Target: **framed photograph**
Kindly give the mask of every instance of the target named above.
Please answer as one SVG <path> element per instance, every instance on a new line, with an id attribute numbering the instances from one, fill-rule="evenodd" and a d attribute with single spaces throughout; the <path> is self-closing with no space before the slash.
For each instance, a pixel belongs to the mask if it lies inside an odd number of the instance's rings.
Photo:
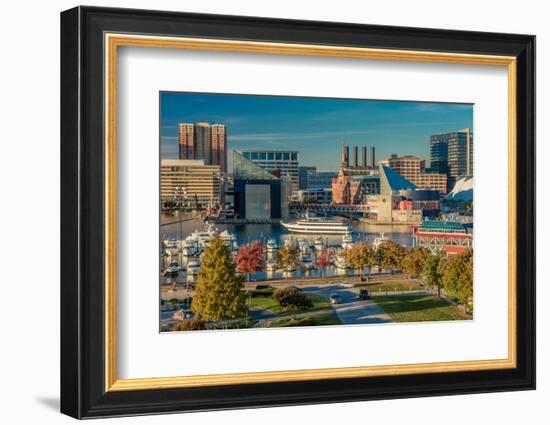
<path id="1" fill-rule="evenodd" d="M 535 36 L 119 9 L 79 7 L 61 13 L 61 161 L 62 167 L 61 412 L 80 418 L 535 389 Z"/>

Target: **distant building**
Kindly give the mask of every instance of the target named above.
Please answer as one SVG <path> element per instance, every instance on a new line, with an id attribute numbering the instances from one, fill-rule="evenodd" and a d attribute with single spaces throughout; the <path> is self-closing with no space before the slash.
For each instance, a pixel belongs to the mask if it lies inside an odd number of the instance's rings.
<path id="1" fill-rule="evenodd" d="M 342 149 L 341 165 L 338 173 L 332 179 L 331 185 L 332 189 L 332 202 L 335 204 L 365 204 L 367 195 L 378 193 L 380 184 L 378 173 L 378 168 L 367 165 L 366 147 L 362 148 L 362 156 L 360 165 L 358 162 L 358 149 L 354 147 L 354 165 L 350 165 L 349 158 L 349 147 L 343 144 Z"/>
<path id="2" fill-rule="evenodd" d="M 433 221 L 425 221 L 419 226 L 414 228 L 413 238 L 415 242 L 415 246 L 427 248 L 434 254 L 443 251 L 448 255 L 452 255 L 461 253 L 468 248 L 473 247 L 473 240 L 472 235 L 468 230 L 467 226 L 462 223 L 447 221 L 435 220 Z"/>
<path id="3" fill-rule="evenodd" d="M 283 176 L 279 177 L 261 167 L 238 152 L 234 150 L 233 157 L 233 183 L 234 205 L 234 213 L 237 218 L 252 220 L 279 219 L 288 217 L 288 199 L 290 195 L 292 183 L 289 177 Z"/>
<path id="4" fill-rule="evenodd" d="M 299 181 L 299 189 L 307 189 L 308 185 L 308 173 L 311 172 L 316 172 L 316 167 L 314 166 L 300 166 L 298 167 Z"/>
<path id="5" fill-rule="evenodd" d="M 323 189 L 330 189 L 332 186 L 332 182 L 333 178 L 337 177 L 338 173 L 336 172 L 327 172 L 309 171 L 307 174 L 307 185 L 306 189 L 310 190 Z"/>
<path id="6" fill-rule="evenodd" d="M 242 157 L 252 162 L 261 168 L 269 172 L 280 170 L 281 176 L 289 177 L 292 185 L 292 191 L 295 191 L 299 189 L 299 168 L 298 151 L 275 151 L 253 150 L 242 150 L 240 153 Z"/>
<path id="7" fill-rule="evenodd" d="M 303 203 L 326 204 L 330 204 L 332 201 L 332 189 L 318 188 L 320 189 L 307 189 L 303 190 L 301 189 L 295 192 L 293 198 L 297 202 Z"/>
<path id="8" fill-rule="evenodd" d="M 227 137 L 226 126 L 222 124 L 212 124 L 205 122 L 200 122 L 196 123 L 180 123 L 178 127 L 179 131 L 179 159 L 186 160 L 203 160 L 205 165 L 219 165 L 221 170 L 224 174 L 227 170 Z"/>
<path id="9" fill-rule="evenodd" d="M 443 197 L 447 192 L 447 175 L 443 173 L 428 173 L 425 169 L 425 161 L 415 156 L 398 156 L 394 154 L 387 159 L 380 162 L 382 163 L 398 173 L 403 177 L 413 183 L 417 188 L 438 190 Z"/>
<path id="10" fill-rule="evenodd" d="M 371 211 L 369 215 L 371 220 L 381 223 L 404 223 L 409 224 L 420 223 L 425 216 L 434 216 L 439 212 L 440 206 L 440 196 L 438 191 L 434 190 L 417 188 L 414 184 L 397 173 L 387 166 L 380 164 L 379 168 L 380 190 L 378 194 L 367 196 L 367 202 Z"/>
<path id="11" fill-rule="evenodd" d="M 341 168 L 337 176 L 332 181 L 332 202 L 335 204 L 366 204 L 368 195 L 379 193 L 380 187 L 380 178 L 378 174 L 369 169 L 364 169 L 359 173 L 354 173 L 348 168 Z"/>
<path id="12" fill-rule="evenodd" d="M 473 135 L 470 129 L 467 128 L 459 131 L 442 134 L 438 134 L 430 136 L 430 169 L 440 173 L 445 173 L 448 177 L 447 187 L 452 188 L 459 177 L 473 175 Z"/>
<path id="13" fill-rule="evenodd" d="M 174 201 L 187 205 L 189 208 L 201 210 L 219 205 L 222 201 L 223 183 L 222 177 L 219 165 L 205 165 L 204 160 L 188 160 L 162 159 L 161 164 L 160 183 L 161 202 Z"/>

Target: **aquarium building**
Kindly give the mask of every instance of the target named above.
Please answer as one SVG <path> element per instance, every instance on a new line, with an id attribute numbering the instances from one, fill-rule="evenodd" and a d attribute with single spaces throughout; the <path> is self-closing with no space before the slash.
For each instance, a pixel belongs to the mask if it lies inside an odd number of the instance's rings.
<path id="1" fill-rule="evenodd" d="M 288 200 L 292 191 L 292 182 L 290 178 L 281 174 L 276 170 L 269 172 L 243 156 L 240 152 L 233 151 L 233 185 L 234 207 L 235 217 L 239 219 L 254 220 L 259 220 L 286 219 L 288 216 Z"/>

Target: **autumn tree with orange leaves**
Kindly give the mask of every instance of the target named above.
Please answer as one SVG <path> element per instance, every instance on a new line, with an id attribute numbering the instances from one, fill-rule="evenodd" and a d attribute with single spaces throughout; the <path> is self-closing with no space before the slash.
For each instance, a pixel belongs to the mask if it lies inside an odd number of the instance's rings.
<path id="1" fill-rule="evenodd" d="M 258 240 L 251 243 L 241 246 L 235 258 L 236 268 L 239 273 L 247 274 L 247 281 L 250 277 L 250 274 L 265 270 L 266 264 L 263 253 L 263 244 Z"/>
<path id="2" fill-rule="evenodd" d="M 329 250 L 325 247 L 323 247 L 319 254 L 317 258 L 316 264 L 317 266 L 321 272 L 321 275 L 323 278 L 325 270 L 330 264 L 330 254 Z"/>

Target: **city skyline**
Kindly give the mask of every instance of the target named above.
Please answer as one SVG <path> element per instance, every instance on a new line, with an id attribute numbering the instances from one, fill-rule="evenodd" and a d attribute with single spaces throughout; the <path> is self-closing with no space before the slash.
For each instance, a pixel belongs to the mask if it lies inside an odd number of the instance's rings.
<path id="1" fill-rule="evenodd" d="M 429 164 L 429 140 L 431 135 L 473 127 L 473 104 L 462 104 L 321 98 L 196 93 L 162 92 L 160 97 L 161 107 L 160 126 L 161 148 L 161 158 L 178 158 L 178 124 L 203 121 L 227 125 L 228 171 L 231 167 L 232 150 L 299 150 L 300 166 L 316 166 L 319 171 L 334 171 L 339 167 L 341 144 L 376 146 L 378 160 L 386 158 L 393 154 L 418 156 Z"/>

